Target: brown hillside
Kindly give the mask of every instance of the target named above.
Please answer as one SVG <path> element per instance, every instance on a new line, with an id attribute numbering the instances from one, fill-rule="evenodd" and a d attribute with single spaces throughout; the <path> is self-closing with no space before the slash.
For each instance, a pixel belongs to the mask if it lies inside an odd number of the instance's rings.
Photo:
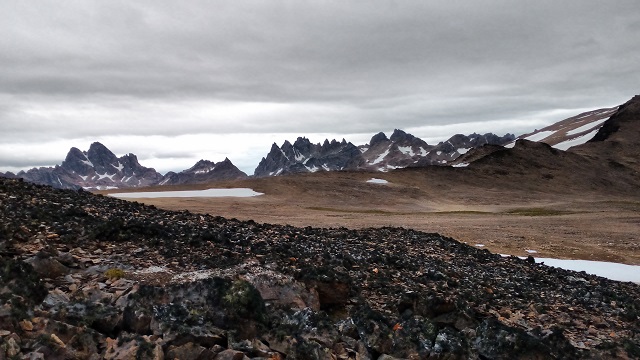
<path id="1" fill-rule="evenodd" d="M 602 127 L 592 140 L 584 144 L 571 149 L 572 152 L 594 159 L 601 162 L 608 162 L 615 166 L 620 164 L 630 168 L 637 172 L 640 171 L 640 94 L 636 96 L 620 107 L 618 111 L 608 120 L 604 123 Z"/>

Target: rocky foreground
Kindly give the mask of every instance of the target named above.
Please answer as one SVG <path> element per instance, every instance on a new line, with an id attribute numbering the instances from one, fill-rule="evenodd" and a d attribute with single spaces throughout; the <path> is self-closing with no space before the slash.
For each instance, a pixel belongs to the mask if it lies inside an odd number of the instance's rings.
<path id="1" fill-rule="evenodd" d="M 353 230 L 306 228 L 260 224 L 185 212 L 169 212 L 135 203 L 73 190 L 58 190 L 0 177 L 0 359 L 399 359 L 511 359 L 640 358 L 640 286 L 544 266 L 533 262 L 489 253 L 441 236 L 398 228 Z"/>

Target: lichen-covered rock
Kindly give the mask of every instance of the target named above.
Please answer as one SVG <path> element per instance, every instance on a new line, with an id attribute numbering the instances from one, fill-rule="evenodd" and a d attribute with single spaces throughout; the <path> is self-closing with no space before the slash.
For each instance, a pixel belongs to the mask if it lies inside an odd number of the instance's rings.
<path id="1" fill-rule="evenodd" d="M 69 273 L 70 269 L 65 266 L 57 260 L 53 258 L 43 258 L 36 256 L 29 259 L 25 261 L 32 265 L 34 269 L 38 274 L 44 278 L 55 278 Z"/>

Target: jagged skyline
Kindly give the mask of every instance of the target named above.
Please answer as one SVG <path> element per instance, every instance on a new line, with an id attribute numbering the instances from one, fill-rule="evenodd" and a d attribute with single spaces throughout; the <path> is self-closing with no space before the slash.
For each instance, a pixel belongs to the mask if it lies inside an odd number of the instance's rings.
<path id="1" fill-rule="evenodd" d="M 63 162 L 58 161 L 55 166 L 34 168 L 14 173 L 10 172 L 4 173 L 0 172 L 0 176 L 21 177 L 28 181 L 60 188 L 106 189 L 163 185 L 191 184 L 225 180 L 241 179 L 251 175 L 259 177 L 305 172 L 348 170 L 386 171 L 409 166 L 443 165 L 454 160 L 471 149 L 487 144 L 503 145 L 514 139 L 512 134 L 502 137 L 491 134 L 456 135 L 437 146 L 430 145 L 418 138 L 396 128 L 389 138 L 382 132 L 372 136 L 369 143 L 357 146 L 345 140 L 339 141 L 325 139 L 323 143 L 312 144 L 307 138 L 299 136 L 293 144 L 287 140 L 280 146 L 274 143 L 269 153 L 264 156 L 254 171 L 244 172 L 237 167 L 227 158 L 217 163 L 203 158 L 190 168 L 175 172 L 170 171 L 163 174 L 138 162 L 138 156 L 131 152 L 119 157 L 106 146 L 99 142 L 92 143 L 88 150 L 81 150 L 76 147 L 70 148 Z"/>

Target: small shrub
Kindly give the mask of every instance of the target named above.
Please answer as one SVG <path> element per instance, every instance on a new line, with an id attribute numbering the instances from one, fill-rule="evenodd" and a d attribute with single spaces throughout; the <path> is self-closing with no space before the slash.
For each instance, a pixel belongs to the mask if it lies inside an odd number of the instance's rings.
<path id="1" fill-rule="evenodd" d="M 112 279 L 116 279 L 116 280 L 124 277 L 125 275 L 125 271 L 121 269 L 117 268 L 110 268 L 112 269 L 108 269 L 104 274 L 107 278 Z"/>

